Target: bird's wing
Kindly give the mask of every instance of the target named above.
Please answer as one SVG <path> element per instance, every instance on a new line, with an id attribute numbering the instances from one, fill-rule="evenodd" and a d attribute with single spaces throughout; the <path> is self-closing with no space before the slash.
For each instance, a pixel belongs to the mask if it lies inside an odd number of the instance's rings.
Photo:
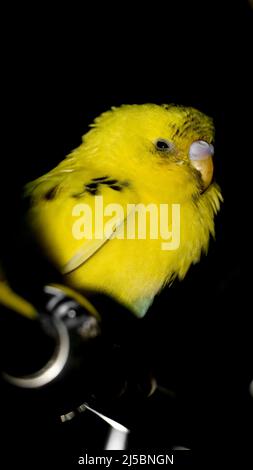
<path id="1" fill-rule="evenodd" d="M 134 207 L 138 202 L 138 197 L 130 181 L 123 178 L 116 178 L 99 170 L 93 171 L 89 169 L 78 168 L 71 171 L 62 170 L 54 171 L 29 184 L 26 190 L 32 201 L 32 207 L 30 213 L 30 221 L 45 247 L 49 257 L 55 260 L 62 273 L 66 274 L 74 270 L 86 261 L 118 234 L 124 225 L 124 221 L 129 218 L 134 211 Z M 101 232 L 101 224 L 107 228 Z"/>
<path id="2" fill-rule="evenodd" d="M 83 264 L 99 250 L 103 247 L 105 243 L 106 243 L 113 238 L 116 237 L 120 230 L 122 225 L 130 214 L 129 214 L 124 217 L 119 217 L 102 238 L 86 241 L 83 244 L 67 263 L 63 266 L 62 271 L 63 274 L 67 274 L 71 272 L 76 269 Z"/>

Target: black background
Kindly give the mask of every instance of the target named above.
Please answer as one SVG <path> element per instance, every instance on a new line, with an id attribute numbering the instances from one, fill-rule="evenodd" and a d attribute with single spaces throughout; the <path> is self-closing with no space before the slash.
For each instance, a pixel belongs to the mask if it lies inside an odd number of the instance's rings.
<path id="1" fill-rule="evenodd" d="M 211 244 L 208 257 L 192 268 L 183 283 L 175 283 L 171 289 L 166 289 L 155 301 L 148 315 L 152 324 L 152 335 L 150 342 L 157 374 L 165 386 L 176 391 L 187 418 L 188 439 L 194 447 L 218 445 L 250 447 L 252 437 L 249 428 L 252 411 L 248 388 L 252 375 L 250 307 L 247 302 L 246 274 L 241 262 L 251 251 L 248 236 L 250 212 L 246 218 L 244 210 L 249 197 L 244 193 L 247 188 L 251 155 L 250 137 L 252 72 L 252 10 L 247 2 L 204 2 L 201 7 L 195 3 L 170 2 L 141 7 L 137 12 L 137 5 L 122 4 L 111 8 L 98 5 L 93 9 L 71 12 L 67 8 L 56 11 L 22 11 L 27 21 L 23 22 L 18 11 L 7 16 L 9 26 L 2 36 L 2 124 L 4 128 L 1 164 L 1 256 L 4 268 L 17 291 L 29 293 L 30 286 L 42 281 L 27 245 L 23 246 L 19 232 L 24 209 L 21 197 L 23 185 L 52 168 L 72 149 L 79 145 L 81 137 L 94 117 L 111 107 L 126 103 L 177 103 L 196 107 L 214 118 L 216 127 L 215 177 L 222 189 L 225 202 L 216 222 L 216 242 Z"/>

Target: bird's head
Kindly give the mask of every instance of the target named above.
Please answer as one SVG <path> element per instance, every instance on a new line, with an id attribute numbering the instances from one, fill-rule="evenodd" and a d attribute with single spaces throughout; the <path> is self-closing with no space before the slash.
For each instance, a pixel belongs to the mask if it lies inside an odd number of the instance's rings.
<path id="1" fill-rule="evenodd" d="M 166 175 L 166 169 L 174 170 L 173 180 L 178 170 L 184 173 L 189 180 L 190 177 L 201 193 L 206 190 L 212 181 L 213 173 L 213 151 L 214 128 L 212 119 L 194 108 L 174 105 L 164 105 L 146 104 L 144 105 L 124 105 L 106 112 L 97 118 L 92 126 L 92 130 L 84 136 L 84 144 L 88 146 L 90 155 L 97 153 L 107 157 L 107 164 L 115 169 L 115 165 L 120 167 L 121 172 L 126 169 L 134 175 L 140 170 L 143 175 L 144 166 L 148 174 L 151 170 L 154 178 L 156 173 Z"/>

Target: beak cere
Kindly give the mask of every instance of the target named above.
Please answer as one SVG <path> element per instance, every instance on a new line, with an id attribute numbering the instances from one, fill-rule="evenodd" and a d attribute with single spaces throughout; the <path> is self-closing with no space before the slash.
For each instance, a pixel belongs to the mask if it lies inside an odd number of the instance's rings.
<path id="1" fill-rule="evenodd" d="M 212 144 L 208 144 L 208 143 L 202 140 L 193 142 L 190 148 L 189 155 L 191 162 L 193 167 L 200 172 L 202 178 L 203 186 L 203 190 L 207 189 L 211 182 L 213 177 L 213 161 L 212 157 L 214 153 L 214 149 Z"/>

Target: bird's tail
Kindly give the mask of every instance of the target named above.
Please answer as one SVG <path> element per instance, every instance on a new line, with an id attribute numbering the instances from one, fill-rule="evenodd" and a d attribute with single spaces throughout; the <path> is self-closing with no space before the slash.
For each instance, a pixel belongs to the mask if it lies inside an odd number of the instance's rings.
<path id="1" fill-rule="evenodd" d="M 33 305 L 22 297 L 15 293 L 9 285 L 2 270 L 0 265 L 0 305 L 1 305 L 19 314 L 32 319 L 37 317 L 37 312 Z"/>

